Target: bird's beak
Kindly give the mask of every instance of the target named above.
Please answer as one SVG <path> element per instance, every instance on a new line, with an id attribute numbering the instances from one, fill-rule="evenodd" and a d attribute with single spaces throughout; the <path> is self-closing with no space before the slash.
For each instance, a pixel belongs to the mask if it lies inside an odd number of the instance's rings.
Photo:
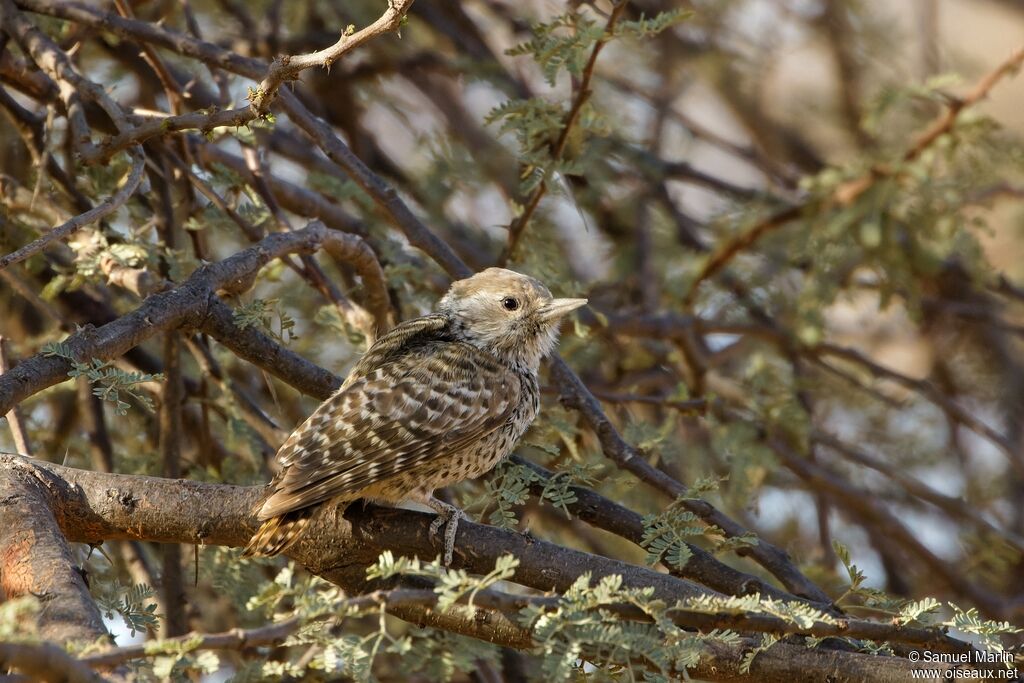
<path id="1" fill-rule="evenodd" d="M 540 310 L 540 317 L 545 322 L 553 322 L 565 316 L 571 312 L 587 304 L 588 299 L 576 299 L 565 298 L 561 299 L 554 299 L 551 301 Z"/>

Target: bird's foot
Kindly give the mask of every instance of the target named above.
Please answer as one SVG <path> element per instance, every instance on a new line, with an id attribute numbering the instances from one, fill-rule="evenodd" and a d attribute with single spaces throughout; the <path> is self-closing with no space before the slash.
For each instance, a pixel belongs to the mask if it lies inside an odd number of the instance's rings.
<path id="1" fill-rule="evenodd" d="M 460 519 L 465 518 L 465 513 L 459 508 L 432 497 L 427 503 L 429 507 L 437 512 L 437 516 L 430 526 L 429 533 L 433 536 L 440 532 L 441 527 L 445 526 L 444 541 L 443 566 L 447 567 L 452 563 L 455 539 Z"/>

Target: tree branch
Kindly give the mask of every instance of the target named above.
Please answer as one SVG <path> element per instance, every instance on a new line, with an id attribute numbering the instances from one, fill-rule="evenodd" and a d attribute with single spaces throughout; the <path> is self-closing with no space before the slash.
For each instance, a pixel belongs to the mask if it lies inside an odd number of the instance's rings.
<path id="1" fill-rule="evenodd" d="M 379 35 L 397 30 L 414 0 L 396 0 L 373 24 L 357 32 L 344 34 L 334 45 L 313 53 L 280 57 L 264 68 L 256 59 L 248 63 L 253 66 L 260 64 L 265 73 L 258 87 L 249 91 L 250 106 L 222 111 L 192 113 L 163 117 L 153 121 L 122 129 L 119 133 L 81 152 L 83 161 L 90 164 L 103 163 L 120 150 L 175 131 L 198 130 L 205 133 L 220 127 L 245 125 L 254 119 L 266 115 L 281 85 L 297 78 L 302 71 L 317 66 L 328 68 L 341 57 Z M 149 41 L 142 41 L 142 45 L 149 45 Z M 133 21 L 128 17 L 123 17 L 127 21 Z"/>
<path id="2" fill-rule="evenodd" d="M 48 493 L 33 467 L 21 465 L 9 466 L 10 462 L 23 463 L 35 462 L 19 456 L 0 456 L 4 461 L 4 472 L 0 479 L 0 529 L 5 530 L 0 536 L 0 587 L 8 599 L 31 595 L 39 599 L 42 608 L 38 621 L 40 637 L 56 642 L 87 641 L 92 642 L 107 635 L 99 610 L 90 595 L 82 573 L 76 565 L 70 548 L 58 525 Z"/>
<path id="3" fill-rule="evenodd" d="M 378 35 L 394 31 L 398 31 L 414 0 L 389 0 L 387 9 L 382 16 L 369 26 L 357 32 L 351 27 L 345 31 L 336 43 L 327 48 L 307 54 L 282 57 L 274 60 L 258 88 L 251 96 L 252 109 L 256 115 L 266 114 L 281 84 L 296 78 L 303 70 L 314 67 L 330 68 L 332 64 L 345 55 Z"/>
<path id="4" fill-rule="evenodd" d="M 49 497 L 46 507 L 51 507 L 69 540 L 88 543 L 123 539 L 243 547 L 258 527 L 253 511 L 264 487 L 243 487 L 79 470 L 10 455 L 0 455 L 0 471 L 30 474 L 44 483 Z M 409 556 L 434 558 L 442 544 L 427 532 L 434 515 L 393 508 L 353 505 L 341 513 L 334 509 L 322 509 L 289 555 L 311 571 L 342 585 L 351 585 L 353 568 L 360 572 L 386 550 Z M 626 563 L 565 548 L 521 534 L 469 522 L 460 523 L 455 565 L 483 575 L 492 570 L 496 557 L 510 553 L 521 560 L 513 580 L 540 590 L 565 590 L 585 570 L 597 577 L 620 574 L 626 586 L 652 586 L 657 594 L 671 601 L 710 593 L 698 585 Z"/>
<path id="5" fill-rule="evenodd" d="M 46 491 L 39 504 L 46 512 L 52 508 L 63 531 L 70 540 L 93 543 L 116 539 L 133 539 L 172 543 L 243 546 L 258 526 L 252 509 L 264 489 L 78 470 L 10 455 L 0 455 L 0 471 L 14 478 L 35 478 Z M 314 517 L 300 542 L 287 554 L 312 572 L 351 591 L 365 586 L 365 570 L 385 549 L 404 556 L 433 558 L 441 547 L 427 532 L 433 515 L 404 510 L 353 505 L 341 513 L 325 508 Z M 564 591 L 584 572 L 589 572 L 594 580 L 618 573 L 624 587 L 653 587 L 655 597 L 674 603 L 710 593 L 692 583 L 621 562 L 565 548 L 524 535 L 466 521 L 460 526 L 454 566 L 480 575 L 491 571 L 497 557 L 510 553 L 520 561 L 511 580 L 542 591 Z M 673 612 L 677 625 L 703 630 L 726 628 L 778 634 L 799 633 L 885 639 L 966 652 L 971 646 L 949 638 L 943 630 L 843 619 L 801 627 L 777 617 L 759 614 L 708 614 L 682 608 Z M 505 602 L 481 600 L 483 606 L 514 611 L 526 604 L 520 596 Z M 629 606 L 615 607 L 628 619 L 647 619 Z M 554 607 L 556 599 L 542 598 L 537 604 Z"/>

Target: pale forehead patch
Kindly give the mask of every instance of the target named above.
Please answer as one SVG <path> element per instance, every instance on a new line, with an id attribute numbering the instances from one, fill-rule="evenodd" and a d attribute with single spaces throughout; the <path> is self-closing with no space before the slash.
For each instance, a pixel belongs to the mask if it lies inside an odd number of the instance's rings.
<path id="1" fill-rule="evenodd" d="M 550 299 L 551 295 L 548 289 L 540 282 L 534 278 L 507 269 L 492 267 L 478 273 L 469 278 L 453 283 L 447 296 L 469 297 L 483 294 L 487 295 L 502 296 L 506 295 L 521 296 L 530 299 Z"/>

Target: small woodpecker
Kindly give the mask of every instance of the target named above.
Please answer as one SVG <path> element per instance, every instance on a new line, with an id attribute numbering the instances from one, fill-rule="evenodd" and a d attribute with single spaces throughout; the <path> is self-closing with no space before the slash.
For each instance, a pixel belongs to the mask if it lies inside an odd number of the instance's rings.
<path id="1" fill-rule="evenodd" d="M 439 514 L 430 529 L 435 535 L 444 524 L 444 563 L 451 564 L 458 522 L 464 512 L 433 497 L 433 490 L 487 473 L 510 453 L 539 412 L 539 361 L 554 348 L 563 316 L 587 303 L 586 299 L 555 299 L 538 280 L 506 269 L 491 268 L 453 284 L 433 314 L 405 322 L 376 340 L 338 390 L 289 436 L 276 455 L 280 468 L 255 513 L 262 524 L 245 549 L 244 555 L 276 555 L 296 543 L 316 507 L 361 499 L 389 504 L 411 501 L 426 504 Z"/>

